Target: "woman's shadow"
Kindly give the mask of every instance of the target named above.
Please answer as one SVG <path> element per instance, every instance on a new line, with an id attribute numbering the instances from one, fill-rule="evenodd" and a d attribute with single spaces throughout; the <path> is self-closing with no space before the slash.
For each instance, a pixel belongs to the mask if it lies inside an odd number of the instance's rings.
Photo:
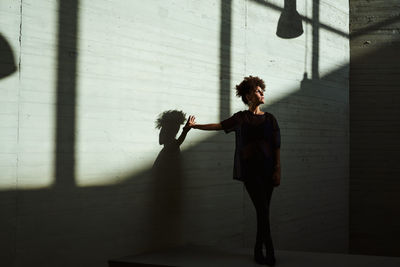
<path id="1" fill-rule="evenodd" d="M 182 231 L 182 213 L 183 206 L 182 199 L 183 175 L 182 175 L 180 146 L 183 142 L 189 129 L 185 126 L 180 136 L 176 140 L 176 136 L 181 126 L 185 121 L 186 114 L 181 111 L 173 110 L 169 110 L 160 114 L 156 122 L 156 128 L 160 129 L 159 138 L 159 144 L 164 146 L 157 156 L 152 168 L 151 182 L 153 190 L 151 207 L 151 211 L 149 211 L 149 217 L 152 227 L 149 231 L 149 239 L 152 249 L 157 249 L 179 245 L 183 243 Z"/>

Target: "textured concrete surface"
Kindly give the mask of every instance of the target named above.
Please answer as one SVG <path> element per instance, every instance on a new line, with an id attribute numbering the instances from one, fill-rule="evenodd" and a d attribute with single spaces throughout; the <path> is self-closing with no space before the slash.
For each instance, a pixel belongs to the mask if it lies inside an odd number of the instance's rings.
<path id="1" fill-rule="evenodd" d="M 275 115 L 281 128 L 282 185 L 272 195 L 271 214 L 273 238 L 277 249 L 335 252 L 346 252 L 348 248 L 349 111 L 348 84 L 349 39 L 348 32 L 348 1 L 298 1 L 297 9 L 304 32 L 298 38 L 284 39 L 277 36 L 277 32 L 291 32 L 290 24 L 279 24 L 280 19 L 289 10 L 284 8 L 283 1 L 239 0 L 206 0 L 131 1 L 83 0 L 66 1 L 10 0 L 0 2 L 1 41 L 0 130 L 0 248 L 3 266 L 105 266 L 108 259 L 191 242 L 196 244 L 226 247 L 252 247 L 255 239 L 255 212 L 241 183 L 232 180 L 234 136 L 213 132 L 190 131 L 178 154 L 169 155 L 159 141 L 160 130 L 155 128 L 155 121 L 161 113 L 173 109 L 196 115 L 198 123 L 217 122 L 246 107 L 235 95 L 234 86 L 249 74 L 261 76 L 267 83 L 266 102 L 262 109 Z M 163 161 L 161 170 L 152 166 L 157 158 Z"/>

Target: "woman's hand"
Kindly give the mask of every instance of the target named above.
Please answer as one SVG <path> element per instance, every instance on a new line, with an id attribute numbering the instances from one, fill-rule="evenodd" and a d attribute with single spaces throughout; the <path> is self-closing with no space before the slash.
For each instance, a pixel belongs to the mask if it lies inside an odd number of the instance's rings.
<path id="1" fill-rule="evenodd" d="M 184 129 L 187 129 L 187 131 L 191 128 L 193 128 L 203 130 L 222 130 L 222 125 L 219 123 L 201 124 L 196 124 L 194 116 L 189 116 L 188 120 L 185 126 L 184 125 Z"/>
<path id="2" fill-rule="evenodd" d="M 195 117 L 193 116 L 189 116 L 189 117 L 184 127 L 184 129 L 190 130 L 190 128 L 193 128 L 196 123 L 195 122 Z"/>
<path id="3" fill-rule="evenodd" d="M 281 176 L 281 172 L 279 167 L 278 169 L 275 170 L 272 176 L 273 181 L 273 185 L 276 187 L 280 185 Z"/>

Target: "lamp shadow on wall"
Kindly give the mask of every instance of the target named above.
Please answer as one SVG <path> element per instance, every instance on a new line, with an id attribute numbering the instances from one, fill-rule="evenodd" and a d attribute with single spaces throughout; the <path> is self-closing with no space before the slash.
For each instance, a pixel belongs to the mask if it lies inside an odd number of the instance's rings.
<path id="1" fill-rule="evenodd" d="M 296 0 L 284 0 L 284 9 L 281 14 L 279 19 L 277 28 L 276 35 L 282 38 L 295 38 L 300 36 L 303 32 L 302 19 L 296 8 Z"/>

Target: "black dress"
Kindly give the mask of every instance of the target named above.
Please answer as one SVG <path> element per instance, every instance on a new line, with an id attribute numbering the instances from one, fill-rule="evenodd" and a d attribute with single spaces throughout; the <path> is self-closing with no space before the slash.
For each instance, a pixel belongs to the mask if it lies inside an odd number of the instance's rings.
<path id="1" fill-rule="evenodd" d="M 269 214 L 269 206 L 274 186 L 272 178 L 276 161 L 275 150 L 279 148 L 281 142 L 279 125 L 275 117 L 270 113 L 266 112 L 261 115 L 254 114 L 248 110 L 237 112 L 229 118 L 221 122 L 222 127 L 226 134 L 235 130 L 236 143 L 234 160 L 233 179 L 239 180 L 243 182 L 255 208 L 257 216 L 257 227 L 256 248 L 265 244 L 267 253 L 267 256 L 274 256 L 274 249 L 270 231 Z"/>
<path id="2" fill-rule="evenodd" d="M 261 115 L 254 114 L 248 110 L 244 111 L 240 111 L 234 114 L 229 118 L 221 122 L 223 130 L 227 133 L 235 130 L 236 139 L 236 143 L 234 160 L 233 179 L 239 180 L 244 182 L 250 179 L 270 179 L 274 170 L 274 166 L 276 162 L 274 151 L 280 147 L 280 129 L 276 118 L 270 113 L 266 112 Z"/>

